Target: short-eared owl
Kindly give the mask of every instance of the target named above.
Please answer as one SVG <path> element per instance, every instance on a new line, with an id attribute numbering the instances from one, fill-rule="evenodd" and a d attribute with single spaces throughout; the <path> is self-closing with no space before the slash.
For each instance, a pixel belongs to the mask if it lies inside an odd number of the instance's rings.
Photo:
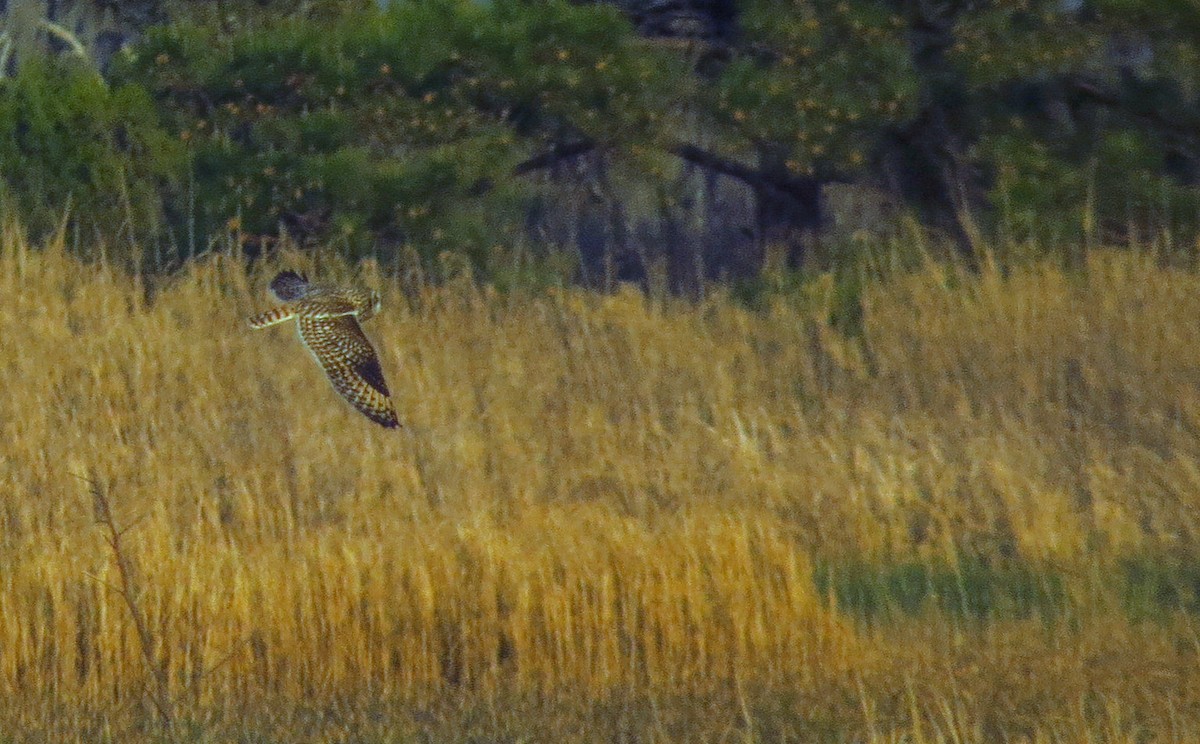
<path id="1" fill-rule="evenodd" d="M 300 338 L 324 370 L 336 391 L 370 419 L 385 427 L 394 428 L 399 425 L 378 357 L 359 325 L 359 320 L 367 320 L 381 308 L 379 293 L 356 288 L 347 289 L 311 284 L 304 275 L 284 270 L 269 283 L 273 294 L 285 304 L 251 317 L 248 322 L 255 330 L 296 318 Z"/>

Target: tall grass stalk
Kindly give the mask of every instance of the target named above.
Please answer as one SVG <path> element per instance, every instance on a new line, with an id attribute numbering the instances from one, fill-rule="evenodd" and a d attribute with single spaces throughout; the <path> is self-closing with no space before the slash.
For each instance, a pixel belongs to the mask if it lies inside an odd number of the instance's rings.
<path id="1" fill-rule="evenodd" d="M 699 710 L 711 736 L 732 726 L 762 740 L 850 730 L 874 741 L 975 741 L 1027 733 L 1029 740 L 1130 741 L 1149 731 L 1182 742 L 1200 719 L 1186 569 L 1200 537 L 1200 277 L 1134 253 L 1093 252 L 1077 272 L 1047 262 L 970 274 L 935 264 L 862 287 L 862 332 L 846 337 L 829 322 L 835 285 L 822 279 L 751 312 L 716 290 L 696 305 L 622 291 L 607 297 L 570 289 L 500 294 L 463 276 L 440 286 L 388 280 L 373 266 L 287 255 L 280 262 L 325 280 L 362 282 L 383 289 L 385 312 L 365 326 L 378 348 L 406 429 L 400 434 L 375 427 L 341 403 L 288 330 L 249 334 L 242 317 L 268 303 L 264 288 L 274 269 L 212 254 L 147 294 L 142 279 L 71 259 L 61 241 L 35 250 L 11 227 L 0 238 L 0 443 L 0 717 L 6 730 L 42 730 L 85 740 L 138 695 L 145 649 L 121 599 L 90 578 L 120 584 L 104 541 L 77 507 L 75 472 L 122 484 L 122 510 L 144 516 L 125 552 L 139 568 L 138 604 L 163 672 L 162 694 L 180 720 L 301 721 L 309 708 L 341 712 L 323 725 L 354 720 L 380 727 L 370 701 L 427 708 L 560 700 L 603 739 L 650 699 L 661 732 L 694 731 Z M 963 607 L 937 599 L 865 624 L 815 583 L 813 564 L 950 567 Z M 1016 566 L 1057 578 L 1058 619 L 1032 611 L 1004 613 L 978 567 Z M 1136 559 L 1154 594 L 1123 593 L 1124 568 Z M 602 701 L 634 701 L 606 718 Z M 1135 619 L 1133 601 L 1154 612 L 1153 622 Z"/>

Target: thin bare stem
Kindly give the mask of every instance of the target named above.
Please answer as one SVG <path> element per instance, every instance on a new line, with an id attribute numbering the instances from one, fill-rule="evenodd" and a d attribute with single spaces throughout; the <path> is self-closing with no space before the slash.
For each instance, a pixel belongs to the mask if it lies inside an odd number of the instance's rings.
<path id="1" fill-rule="evenodd" d="M 139 603 L 140 591 L 135 580 L 135 566 L 122 547 L 122 541 L 126 533 L 139 522 L 140 518 L 124 528 L 119 528 L 113 516 L 110 500 L 103 485 L 96 478 L 87 478 L 91 495 L 96 522 L 105 529 L 105 539 L 113 555 L 118 570 L 119 582 L 115 587 L 105 581 L 105 585 L 114 588 L 123 599 L 134 624 L 143 658 L 155 684 L 146 691 L 159 716 L 166 734 L 173 740 L 175 728 L 173 707 L 170 698 L 168 676 L 164 660 L 158 657 L 148 623 Z"/>

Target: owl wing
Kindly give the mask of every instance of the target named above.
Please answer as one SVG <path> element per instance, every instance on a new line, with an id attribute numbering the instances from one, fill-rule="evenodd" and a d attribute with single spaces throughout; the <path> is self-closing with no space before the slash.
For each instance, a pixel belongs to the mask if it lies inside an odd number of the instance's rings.
<path id="1" fill-rule="evenodd" d="M 299 335 L 324 370 L 335 390 L 368 418 L 387 428 L 394 428 L 400 426 L 397 417 L 378 357 L 353 315 L 341 315 L 332 317 L 298 317 Z"/>

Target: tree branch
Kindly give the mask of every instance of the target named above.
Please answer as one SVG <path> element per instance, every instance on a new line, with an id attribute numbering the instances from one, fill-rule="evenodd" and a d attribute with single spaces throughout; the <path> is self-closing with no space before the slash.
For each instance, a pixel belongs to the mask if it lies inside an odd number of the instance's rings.
<path id="1" fill-rule="evenodd" d="M 689 144 L 680 144 L 671 148 L 671 152 L 686 161 L 723 175 L 729 176 L 742 181 L 756 190 L 766 190 L 772 188 L 773 184 L 758 170 L 703 149 L 695 145 Z"/>
<path id="2" fill-rule="evenodd" d="M 737 179 L 757 192 L 779 195 L 786 195 L 802 184 L 806 185 L 815 179 L 823 182 L 846 181 L 845 177 L 838 175 L 825 175 L 797 178 L 783 178 L 768 176 L 759 168 L 747 165 L 689 143 L 683 143 L 669 147 L 668 151 L 685 161 L 722 175 Z M 584 155 L 597 149 L 597 144 L 589 139 L 555 145 L 547 151 L 531 157 L 517 165 L 512 174 L 519 176 L 553 167 L 563 161 Z"/>
<path id="3" fill-rule="evenodd" d="M 741 163 L 692 144 L 677 144 L 668 150 L 684 160 L 720 174 L 740 180 L 755 191 L 766 194 L 788 195 L 797 189 L 810 186 L 813 182 L 826 183 L 836 182 L 847 183 L 851 180 L 840 172 L 824 172 L 809 176 L 794 177 L 768 174 L 759 168 Z"/>
<path id="4" fill-rule="evenodd" d="M 1159 109 L 1136 105 L 1125 99 L 1117 92 L 1102 87 L 1092 82 L 1076 77 L 1069 77 L 1064 81 L 1070 91 L 1095 104 L 1107 108 L 1122 111 L 1162 128 L 1174 135 L 1194 144 L 1196 140 L 1196 130 L 1195 123 L 1182 122 L 1170 119 Z"/>
<path id="5" fill-rule="evenodd" d="M 555 144 L 549 151 L 534 156 L 518 164 L 514 169 L 513 173 L 518 176 L 525 175 L 533 171 L 542 170 L 553 167 L 562 161 L 574 158 L 596 149 L 596 143 L 589 140 L 581 140 L 579 141 Z"/>

